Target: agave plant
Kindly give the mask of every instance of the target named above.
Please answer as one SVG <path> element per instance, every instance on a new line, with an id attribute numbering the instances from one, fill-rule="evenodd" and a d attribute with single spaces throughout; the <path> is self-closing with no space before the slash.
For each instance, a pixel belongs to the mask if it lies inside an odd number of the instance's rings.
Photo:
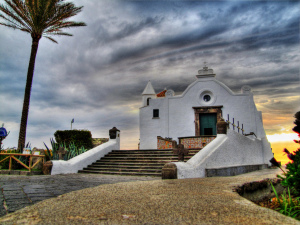
<path id="1" fill-rule="evenodd" d="M 85 149 L 82 145 L 79 149 L 74 143 L 70 143 L 68 147 L 65 147 L 65 149 L 68 153 L 65 155 L 64 160 L 68 160 L 81 154 L 87 151 L 87 149 Z"/>
<path id="2" fill-rule="evenodd" d="M 46 148 L 46 160 L 58 160 L 59 156 L 58 155 L 58 151 L 59 147 L 58 143 L 55 142 L 53 138 L 51 138 L 50 141 L 52 147 L 52 151 L 50 151 L 50 150 L 46 144 L 44 142 L 44 144 Z"/>
<path id="3" fill-rule="evenodd" d="M 79 148 L 73 143 L 70 143 L 68 147 L 65 143 L 63 143 L 59 144 L 55 142 L 53 138 L 50 139 L 50 140 L 52 147 L 52 155 L 50 150 L 48 147 L 44 142 L 44 144 L 46 148 L 46 154 L 47 160 L 57 160 L 59 159 L 59 155 L 58 153 L 59 147 L 63 147 L 67 152 L 64 156 L 64 160 L 68 160 L 77 156 L 87 151 L 83 146 Z"/>

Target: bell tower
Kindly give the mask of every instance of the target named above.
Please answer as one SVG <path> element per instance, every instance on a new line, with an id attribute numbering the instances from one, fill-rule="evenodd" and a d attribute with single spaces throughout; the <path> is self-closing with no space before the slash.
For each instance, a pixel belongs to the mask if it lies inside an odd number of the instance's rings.
<path id="1" fill-rule="evenodd" d="M 150 80 L 149 80 L 142 94 L 142 107 L 148 106 L 150 103 L 150 99 L 154 99 L 156 98 L 156 94 Z"/>

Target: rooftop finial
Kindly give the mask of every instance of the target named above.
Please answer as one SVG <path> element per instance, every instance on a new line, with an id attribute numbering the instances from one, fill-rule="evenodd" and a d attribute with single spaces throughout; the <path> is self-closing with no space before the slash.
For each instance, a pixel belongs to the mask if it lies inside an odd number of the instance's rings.
<path id="1" fill-rule="evenodd" d="M 198 70 L 198 75 L 195 76 L 198 78 L 213 77 L 215 77 L 215 74 L 213 73 L 213 69 L 209 69 L 207 65 L 207 63 L 205 60 L 203 69 Z"/>
<path id="2" fill-rule="evenodd" d="M 207 71 L 208 70 L 207 63 L 205 60 L 203 70 Z"/>

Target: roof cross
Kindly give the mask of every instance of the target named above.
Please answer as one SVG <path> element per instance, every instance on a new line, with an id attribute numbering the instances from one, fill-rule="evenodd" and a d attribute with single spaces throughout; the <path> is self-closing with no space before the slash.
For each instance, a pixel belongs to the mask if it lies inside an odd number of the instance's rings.
<path id="1" fill-rule="evenodd" d="M 205 60 L 203 70 L 207 71 L 208 70 L 207 63 Z"/>

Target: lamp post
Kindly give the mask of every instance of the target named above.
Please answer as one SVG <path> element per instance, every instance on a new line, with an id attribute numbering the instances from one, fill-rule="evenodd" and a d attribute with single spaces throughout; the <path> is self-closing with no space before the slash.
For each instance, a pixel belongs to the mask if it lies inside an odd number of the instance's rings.
<path id="1" fill-rule="evenodd" d="M 74 117 L 71 122 L 71 131 L 72 129 L 72 123 L 74 123 Z"/>

